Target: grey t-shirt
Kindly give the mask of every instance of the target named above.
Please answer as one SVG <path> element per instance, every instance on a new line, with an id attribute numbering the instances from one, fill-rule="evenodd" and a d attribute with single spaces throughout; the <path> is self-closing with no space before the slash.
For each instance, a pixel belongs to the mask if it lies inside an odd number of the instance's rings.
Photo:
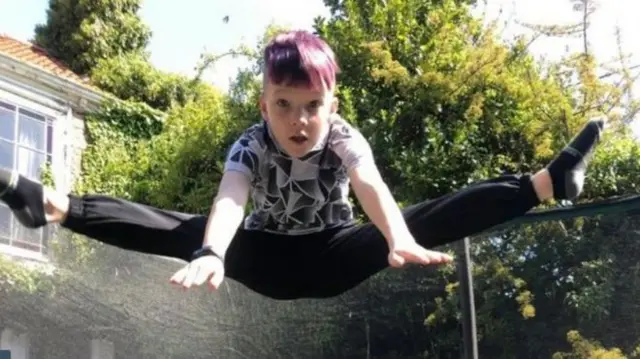
<path id="1" fill-rule="evenodd" d="M 309 153 L 301 159 L 289 157 L 273 139 L 266 125 L 262 123 L 254 125 L 245 130 L 232 146 L 225 161 L 225 171 L 237 171 L 247 175 L 252 185 L 251 194 L 254 208 L 244 221 L 244 228 L 248 230 L 258 230 L 289 235 L 310 233 L 333 227 L 349 224 L 353 222 L 353 210 L 348 198 L 349 192 L 348 170 L 365 163 L 372 164 L 374 160 L 370 146 L 360 132 L 338 116 L 332 116 L 329 134 Z"/>

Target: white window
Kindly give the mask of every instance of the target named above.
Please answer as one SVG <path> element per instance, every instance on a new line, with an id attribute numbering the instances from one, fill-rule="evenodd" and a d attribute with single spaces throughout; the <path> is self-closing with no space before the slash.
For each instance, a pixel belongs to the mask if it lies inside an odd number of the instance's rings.
<path id="1" fill-rule="evenodd" d="M 19 333 L 11 329 L 7 328 L 0 332 L 0 349 L 10 350 L 12 359 L 29 359 L 29 335 L 26 333 Z"/>
<path id="2" fill-rule="evenodd" d="M 99 340 L 95 339 L 91 341 L 91 350 L 90 359 L 114 359 L 115 355 L 115 349 L 113 343 L 105 340 Z"/>
<path id="3" fill-rule="evenodd" d="M 5 168 L 18 170 L 21 174 L 35 180 L 39 181 L 45 163 L 51 163 L 53 144 L 53 126 L 52 119 L 34 111 L 0 99 L 0 166 Z M 0 245 L 6 245 L 19 249 L 46 255 L 46 243 L 49 236 L 48 226 L 33 230 L 22 226 L 13 215 L 7 206 L 0 202 Z"/>

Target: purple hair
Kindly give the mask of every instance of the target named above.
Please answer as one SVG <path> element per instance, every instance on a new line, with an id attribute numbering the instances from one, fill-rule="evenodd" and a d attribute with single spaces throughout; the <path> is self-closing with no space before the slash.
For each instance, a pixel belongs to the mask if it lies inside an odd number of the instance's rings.
<path id="1" fill-rule="evenodd" d="M 303 86 L 318 89 L 333 89 L 336 83 L 336 78 L 339 68 L 334 53 L 327 43 L 318 37 L 307 31 L 291 31 L 278 35 L 270 41 L 264 52 L 265 77 L 270 82 L 278 85 Z"/>

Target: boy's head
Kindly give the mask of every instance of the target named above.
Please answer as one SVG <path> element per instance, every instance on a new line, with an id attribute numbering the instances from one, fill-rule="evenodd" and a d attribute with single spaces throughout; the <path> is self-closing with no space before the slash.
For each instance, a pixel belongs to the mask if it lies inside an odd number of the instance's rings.
<path id="1" fill-rule="evenodd" d="M 337 109 L 337 101 L 334 95 L 336 84 L 336 78 L 339 68 L 333 52 L 326 42 L 306 31 L 292 31 L 275 36 L 267 46 L 264 52 L 264 87 L 260 102 L 261 111 L 279 145 L 292 157 L 301 157 L 308 153 L 327 134 L 329 118 Z"/>

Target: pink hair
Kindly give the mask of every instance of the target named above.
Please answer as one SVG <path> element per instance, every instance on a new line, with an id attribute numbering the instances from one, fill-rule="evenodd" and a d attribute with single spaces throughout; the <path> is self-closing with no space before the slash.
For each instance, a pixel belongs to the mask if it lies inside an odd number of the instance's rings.
<path id="1" fill-rule="evenodd" d="M 336 76 L 340 70 L 333 51 L 328 44 L 317 36 L 307 31 L 291 31 L 278 35 L 270 41 L 264 51 L 265 78 L 270 82 L 279 85 L 304 86 L 316 89 L 333 89 L 336 84 Z"/>

